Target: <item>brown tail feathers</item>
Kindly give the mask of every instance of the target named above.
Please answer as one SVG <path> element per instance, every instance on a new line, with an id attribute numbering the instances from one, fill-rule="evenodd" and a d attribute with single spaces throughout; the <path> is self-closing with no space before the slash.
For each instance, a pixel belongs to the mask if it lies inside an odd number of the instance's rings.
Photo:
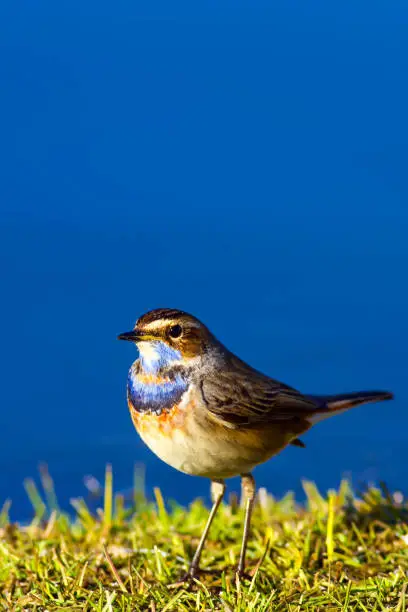
<path id="1" fill-rule="evenodd" d="M 311 420 L 314 423 L 329 417 L 337 413 L 338 414 L 349 409 L 363 404 L 376 402 L 393 399 L 393 393 L 386 391 L 362 391 L 358 392 L 334 395 L 320 396 L 307 396 L 313 401 L 314 401 L 317 407 L 316 413 L 312 415 Z"/>

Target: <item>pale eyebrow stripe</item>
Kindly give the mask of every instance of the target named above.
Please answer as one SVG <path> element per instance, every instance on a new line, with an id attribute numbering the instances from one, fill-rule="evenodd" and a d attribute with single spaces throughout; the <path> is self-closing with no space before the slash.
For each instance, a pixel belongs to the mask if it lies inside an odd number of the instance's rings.
<path id="1" fill-rule="evenodd" d="M 156 320 L 146 325 L 141 328 L 146 331 L 153 331 L 165 328 L 170 326 L 173 324 L 179 324 L 183 327 L 183 321 L 178 321 L 177 319 L 171 320 L 173 319 L 164 319 L 160 320 Z M 193 321 L 189 321 L 187 326 L 194 327 L 201 327 Z"/>
<path id="2" fill-rule="evenodd" d="M 144 330 L 151 330 L 153 331 L 157 329 L 161 329 L 168 326 L 172 323 L 171 319 L 167 319 L 165 320 L 160 320 L 154 321 L 144 326 L 143 327 Z"/>

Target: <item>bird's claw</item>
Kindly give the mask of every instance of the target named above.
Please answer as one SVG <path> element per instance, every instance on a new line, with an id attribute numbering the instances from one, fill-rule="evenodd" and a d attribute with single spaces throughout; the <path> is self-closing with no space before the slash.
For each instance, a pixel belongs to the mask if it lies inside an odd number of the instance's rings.
<path id="1" fill-rule="evenodd" d="M 174 583 L 168 585 L 168 588 L 176 588 L 180 587 L 184 585 L 190 586 L 197 580 L 198 580 L 200 575 L 215 576 L 219 575 L 219 570 L 195 568 L 190 567 L 186 573 L 182 575 L 180 579 Z"/>
<path id="2" fill-rule="evenodd" d="M 253 577 L 252 575 L 246 572 L 242 569 L 237 569 L 235 573 L 236 579 L 239 581 L 247 580 L 251 581 Z"/>
<path id="3" fill-rule="evenodd" d="M 201 571 L 197 568 L 188 568 L 190 569 L 175 582 L 167 586 L 171 589 L 178 588 L 184 586 L 190 587 L 194 581 L 198 576 Z"/>

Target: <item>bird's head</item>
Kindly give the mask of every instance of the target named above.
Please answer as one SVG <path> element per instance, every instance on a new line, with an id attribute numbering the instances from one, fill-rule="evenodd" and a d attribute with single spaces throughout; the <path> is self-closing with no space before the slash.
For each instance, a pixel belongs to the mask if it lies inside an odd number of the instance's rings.
<path id="1" fill-rule="evenodd" d="M 118 338 L 136 343 L 139 351 L 143 368 L 148 371 L 156 371 L 174 362 L 181 361 L 186 363 L 205 354 L 207 350 L 215 340 L 205 325 L 193 316 L 181 311 L 172 309 L 157 309 L 148 312 L 140 317 L 131 331 L 120 334 Z"/>

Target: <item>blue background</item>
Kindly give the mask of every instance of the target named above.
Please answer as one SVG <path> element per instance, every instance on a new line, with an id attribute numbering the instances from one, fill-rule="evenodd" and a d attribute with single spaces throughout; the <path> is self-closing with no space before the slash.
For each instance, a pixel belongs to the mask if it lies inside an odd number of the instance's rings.
<path id="1" fill-rule="evenodd" d="M 62 504 L 85 491 L 81 478 L 89 473 L 101 478 L 106 462 L 113 461 L 116 489 L 131 487 L 134 461 L 146 464 L 148 492 L 155 485 L 183 503 L 207 492 L 207 481 L 178 474 L 147 451 L 133 430 L 125 402 L 126 371 L 136 354 L 132 346 L 117 342 L 116 334 L 131 328 L 138 315 L 155 306 L 179 307 L 197 315 L 235 352 L 260 369 L 304 391 L 324 393 L 383 387 L 395 391 L 397 401 L 367 406 L 321 424 L 305 436 L 306 450 L 291 448 L 257 470 L 257 480 L 279 496 L 291 487 L 298 491 L 301 477 L 315 479 L 322 488 L 337 485 L 342 475 L 351 475 L 355 484 L 385 479 L 391 488 L 406 489 L 408 299 L 407 282 L 408 7 L 405 1 L 346 0 L 341 2 L 277 0 L 273 2 L 158 2 L 50 1 L 1 3 L 0 12 L 1 143 L 0 180 L 1 336 L 0 499 L 12 496 L 14 517 L 25 517 L 30 511 L 21 480 L 37 474 L 38 461 L 47 461 Z"/>

